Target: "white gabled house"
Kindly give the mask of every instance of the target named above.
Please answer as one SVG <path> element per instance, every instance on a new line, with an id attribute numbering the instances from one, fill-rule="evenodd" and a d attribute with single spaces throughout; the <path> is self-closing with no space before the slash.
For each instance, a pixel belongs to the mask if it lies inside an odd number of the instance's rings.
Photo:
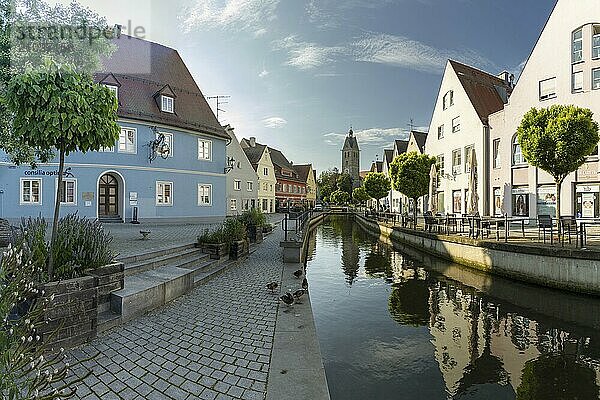
<path id="1" fill-rule="evenodd" d="M 475 149 L 478 166 L 478 209 L 481 215 L 489 214 L 490 204 L 487 188 L 489 183 L 489 170 L 487 161 L 489 152 L 488 144 L 490 135 L 488 121 L 489 115 L 502 109 L 512 91 L 512 78 L 506 71 L 498 77 L 449 59 L 445 69 L 425 144 L 426 152 L 438 159 L 437 166 L 439 175 L 438 202 L 438 212 L 453 214 L 467 214 L 466 200 L 468 195 L 469 165 L 471 149 Z"/>

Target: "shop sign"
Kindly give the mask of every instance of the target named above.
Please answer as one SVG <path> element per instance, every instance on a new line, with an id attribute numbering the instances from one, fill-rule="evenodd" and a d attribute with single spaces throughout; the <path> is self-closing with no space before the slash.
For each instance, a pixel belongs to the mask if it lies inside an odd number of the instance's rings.
<path id="1" fill-rule="evenodd" d="M 58 176 L 58 170 L 51 170 L 47 171 L 47 170 L 34 169 L 24 170 L 24 175 L 27 176 Z M 63 172 L 63 177 L 66 178 L 74 178 L 71 167 L 67 167 Z"/>
<path id="2" fill-rule="evenodd" d="M 576 188 L 576 192 L 579 193 L 596 193 L 600 192 L 600 185 L 578 185 Z"/>

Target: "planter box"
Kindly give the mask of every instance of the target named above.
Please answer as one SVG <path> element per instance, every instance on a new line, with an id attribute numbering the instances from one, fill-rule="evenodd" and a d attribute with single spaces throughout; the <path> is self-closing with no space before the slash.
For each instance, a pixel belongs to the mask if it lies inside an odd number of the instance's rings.
<path id="1" fill-rule="evenodd" d="M 61 348 L 70 348 L 84 343 L 96 337 L 97 333 L 97 318 L 98 290 L 96 286 L 96 278 L 92 275 L 58 282 L 51 282 L 40 286 L 45 293 L 43 299 L 49 301 L 44 313 L 44 323 L 40 329 L 41 336 L 44 341 L 48 341 L 47 345 L 49 351 L 54 352 Z M 50 301 L 52 294 L 54 299 Z"/>
<path id="2" fill-rule="evenodd" d="M 230 259 L 235 260 L 237 260 L 248 254 L 248 243 L 244 240 L 240 241 L 235 241 L 231 243 L 229 255 L 230 255 Z"/>
<path id="3" fill-rule="evenodd" d="M 221 259 L 227 255 L 227 243 L 199 243 L 198 246 L 202 249 L 202 253 L 209 254 L 211 259 Z"/>
<path id="4" fill-rule="evenodd" d="M 264 233 L 269 233 L 273 231 L 273 226 L 269 224 L 270 225 L 266 225 L 262 227 L 262 231 L 264 235 Z"/>
<path id="5" fill-rule="evenodd" d="M 262 227 L 253 226 L 249 226 L 247 227 L 248 237 L 251 243 L 261 243 L 263 240 L 263 234 Z"/>
<path id="6" fill-rule="evenodd" d="M 110 302 L 110 296 L 112 292 L 123 289 L 124 285 L 124 263 L 117 262 L 88 272 L 87 275 L 92 276 L 96 278 L 96 285 L 98 292 L 98 304 L 101 304 Z"/>

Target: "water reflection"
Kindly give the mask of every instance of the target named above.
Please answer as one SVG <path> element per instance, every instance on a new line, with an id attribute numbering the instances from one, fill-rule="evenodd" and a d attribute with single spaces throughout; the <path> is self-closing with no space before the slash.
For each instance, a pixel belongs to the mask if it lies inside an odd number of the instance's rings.
<path id="1" fill-rule="evenodd" d="M 318 229 L 308 266 L 313 306 L 331 392 L 333 399 L 443 398 L 454 399 L 597 399 L 599 395 L 600 365 L 600 333 L 594 311 L 600 310 L 600 300 L 572 295 L 504 280 L 419 255 L 407 254 L 368 236 L 353 223 L 337 217 Z M 346 290 L 336 282 L 342 273 Z M 341 249 L 337 266 L 334 255 Z"/>

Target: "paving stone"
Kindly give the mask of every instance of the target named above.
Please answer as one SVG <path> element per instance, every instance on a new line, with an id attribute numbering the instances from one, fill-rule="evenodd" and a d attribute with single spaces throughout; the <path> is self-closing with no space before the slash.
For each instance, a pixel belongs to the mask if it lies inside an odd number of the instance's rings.
<path id="1" fill-rule="evenodd" d="M 265 282 L 281 279 L 282 263 L 273 262 L 273 254 L 280 254 L 279 242 L 282 235 L 279 229 L 264 241 L 244 263 L 230 268 L 188 294 L 173 301 L 164 307 L 103 333 L 90 343 L 68 353 L 74 360 L 81 360 L 101 352 L 89 366 L 93 373 L 81 383 L 76 399 L 93 399 L 119 397 L 123 399 L 207 399 L 211 400 L 250 399 L 263 399 L 266 391 L 265 383 L 273 344 L 278 297 L 265 289 Z M 153 239 L 138 245 L 151 247 L 160 244 L 177 245 L 181 239 L 191 243 L 200 231 L 197 226 L 153 227 Z M 133 250 L 130 239 L 135 231 L 128 227 L 110 227 L 120 252 L 125 255 L 139 253 L 140 247 Z M 244 297 L 240 298 L 239 287 L 245 287 Z"/>

